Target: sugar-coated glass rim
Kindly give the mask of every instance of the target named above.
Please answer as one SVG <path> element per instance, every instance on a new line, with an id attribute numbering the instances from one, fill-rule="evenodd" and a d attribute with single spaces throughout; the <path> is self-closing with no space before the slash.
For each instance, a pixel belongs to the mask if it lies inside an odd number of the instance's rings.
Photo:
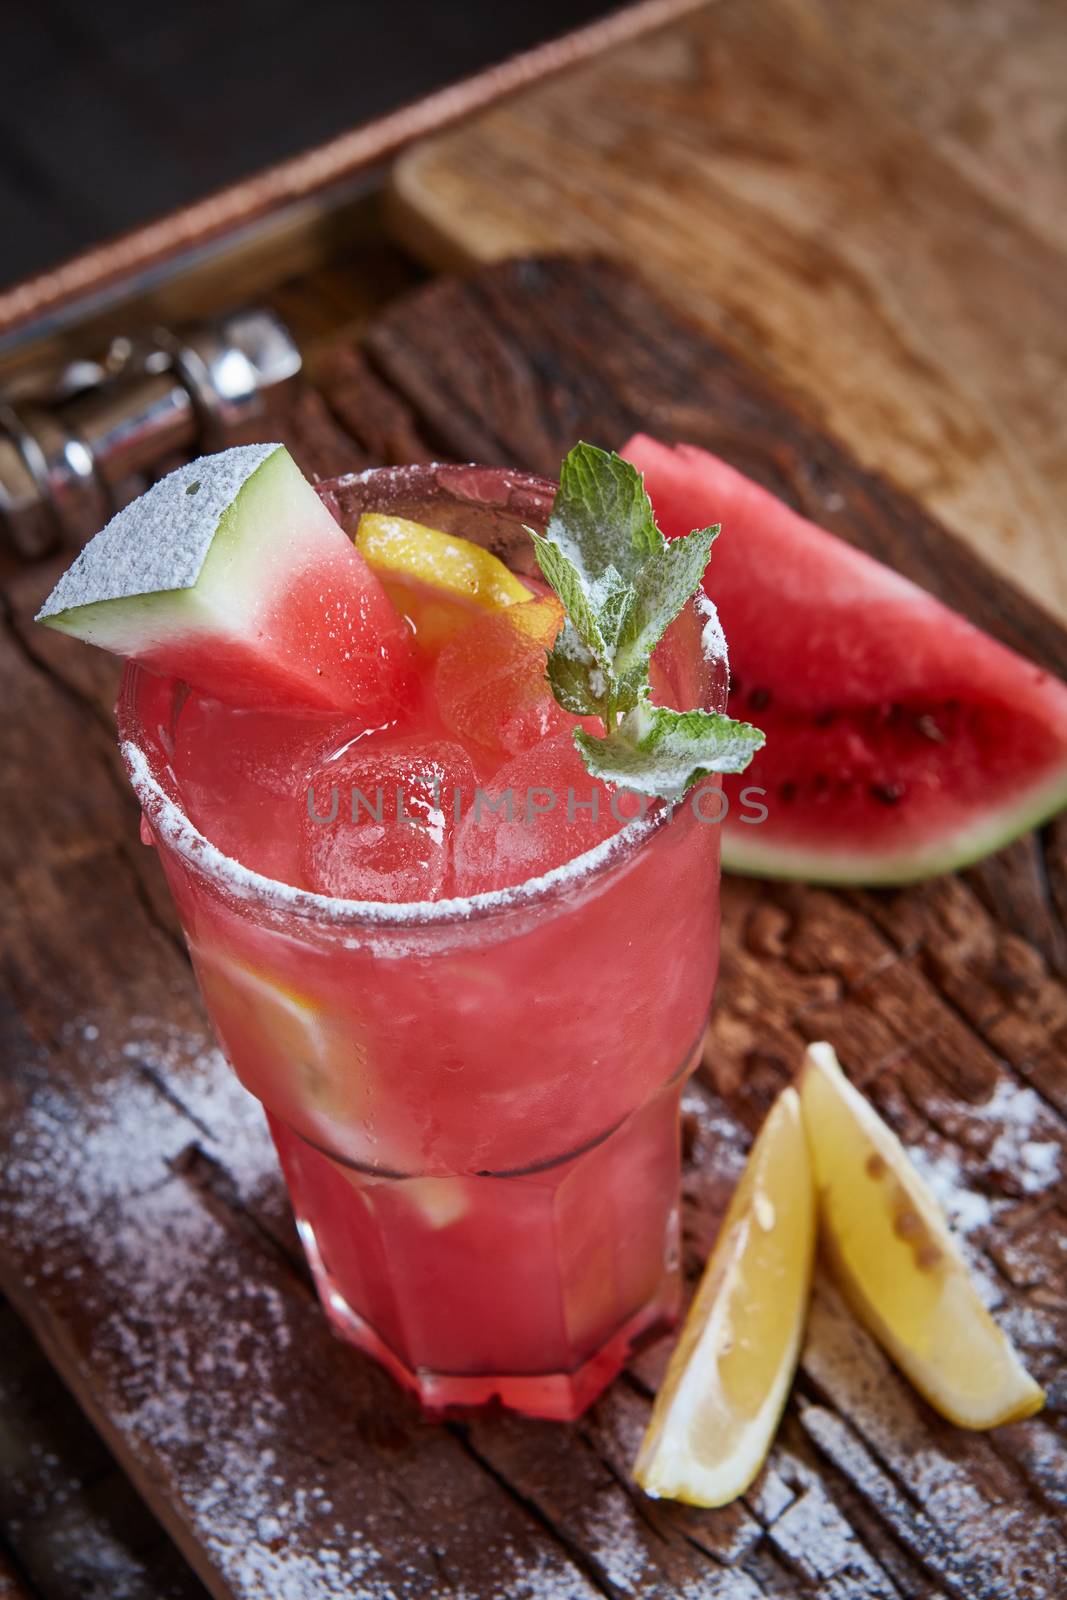
<path id="1" fill-rule="evenodd" d="M 589 883 L 631 856 L 674 815 L 675 804 L 654 799 L 643 816 L 629 820 L 619 831 L 584 853 L 522 883 L 469 896 L 426 901 L 393 902 L 347 899 L 302 889 L 247 868 L 205 837 L 154 775 L 152 760 L 142 741 L 136 689 L 143 678 L 159 676 L 135 662 L 126 662 L 118 700 L 120 750 L 130 781 L 147 818 L 162 840 L 200 874 L 237 899 L 266 909 L 326 925 L 384 929 L 459 924 L 537 905 Z M 424 490 L 428 496 L 443 492 L 457 502 L 468 501 L 473 509 L 495 510 L 514 520 L 546 518 L 556 487 L 550 480 L 505 468 L 431 464 L 375 468 L 322 482 L 315 487 L 336 515 L 340 498 L 366 484 L 385 490 Z"/>
<path id="2" fill-rule="evenodd" d="M 542 902 L 568 889 L 582 886 L 630 855 L 669 820 L 675 808 L 666 801 L 654 801 L 644 817 L 632 819 L 608 839 L 544 874 L 515 885 L 470 896 L 426 901 L 393 902 L 346 899 L 299 888 L 257 872 L 224 853 L 201 833 L 153 775 L 148 755 L 134 739 L 124 739 L 119 746 L 130 781 L 145 814 L 160 838 L 197 871 L 238 899 L 332 926 L 345 925 L 379 929 L 460 923 Z M 126 675 L 132 680 L 146 669 L 130 665 Z"/>

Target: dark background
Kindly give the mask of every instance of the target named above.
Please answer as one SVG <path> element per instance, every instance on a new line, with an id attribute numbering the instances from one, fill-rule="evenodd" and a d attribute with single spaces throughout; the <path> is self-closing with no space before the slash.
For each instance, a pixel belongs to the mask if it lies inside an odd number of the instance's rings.
<path id="1" fill-rule="evenodd" d="M 3 0 L 0 54 L 0 285 L 13 281 L 460 77 L 617 8 L 610 0 L 315 0 Z"/>

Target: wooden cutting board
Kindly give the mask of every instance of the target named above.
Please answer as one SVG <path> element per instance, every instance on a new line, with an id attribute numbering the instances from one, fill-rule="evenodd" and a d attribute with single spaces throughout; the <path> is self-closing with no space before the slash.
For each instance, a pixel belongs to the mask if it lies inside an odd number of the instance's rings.
<path id="1" fill-rule="evenodd" d="M 393 172 L 393 215 L 396 232 L 438 271 L 545 249 L 603 249 L 635 264 L 732 350 L 802 397 L 861 461 L 891 475 L 1007 575 L 1067 620 L 1067 188 L 1064 163 L 1067 9 L 1032 0 L 932 0 L 920 7 L 879 0 L 852 5 L 836 0 L 718 0 L 667 27 L 515 97 L 406 153 Z"/>
<path id="2" fill-rule="evenodd" d="M 715 1513 L 644 1500 L 627 1476 L 666 1349 L 647 1351 L 580 1423 L 566 1428 L 491 1415 L 449 1426 L 425 1425 L 375 1366 L 329 1336 L 299 1255 L 261 1114 L 214 1051 L 156 859 L 138 843 L 136 810 L 112 746 L 113 663 L 27 621 L 55 574 L 33 568 L 10 582 L 0 648 L 0 745 L 7 781 L 2 822 L 5 1072 L 0 1084 L 0 1281 L 213 1595 L 242 1600 L 326 1600 L 453 1595 L 548 1600 L 695 1595 L 738 1600 L 818 1594 L 833 1600 L 1057 1600 L 1067 1565 L 1064 1347 L 1067 1342 L 1064 1153 L 1067 1142 L 1067 827 L 1062 821 L 964 876 L 877 895 L 726 881 L 722 981 L 703 1066 L 685 1100 L 685 1267 L 698 1271 L 756 1125 L 810 1039 L 826 1036 L 913 1150 L 946 1201 L 988 1297 L 1052 1397 L 1044 1416 L 979 1437 L 946 1426 L 906 1387 L 821 1278 L 797 1384 L 769 1465 L 745 1500 Z M 528 260 L 420 289 L 385 312 L 360 349 L 339 347 L 271 428 L 320 474 L 378 461 L 455 455 L 550 470 L 577 435 L 616 445 L 636 426 L 710 445 L 845 536 L 878 552 L 1055 670 L 1067 673 L 1067 635 L 900 493 L 858 467 L 842 448 L 632 277 L 602 261 Z"/>

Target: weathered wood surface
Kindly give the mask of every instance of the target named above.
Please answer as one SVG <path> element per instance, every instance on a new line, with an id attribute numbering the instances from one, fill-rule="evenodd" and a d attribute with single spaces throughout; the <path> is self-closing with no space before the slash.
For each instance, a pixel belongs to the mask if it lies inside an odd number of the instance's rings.
<path id="1" fill-rule="evenodd" d="M 10 1304 L 0 1302 L 0 1531 L 24 1587 L 10 1592 L 18 1600 L 123 1600 L 206 1600 L 206 1594 L 115 1462 Z M 10 1599 L 0 1576 L 0 1600 Z"/>
<path id="2" fill-rule="evenodd" d="M 553 0 L 534 11 L 515 7 L 465 8 L 438 37 L 426 26 L 390 55 L 387 69 L 353 95 L 352 30 L 367 61 L 381 54 L 378 18 L 322 14 L 301 5 L 299 28 L 286 27 L 277 8 L 268 26 L 235 3 L 224 18 L 210 16 L 210 50 L 196 47 L 207 20 L 196 2 L 161 32 L 154 15 L 120 0 L 72 31 L 60 0 L 9 0 L 4 19 L 19 48 L 0 57 L 0 207 L 6 223 L 0 267 L 0 358 L 8 371 L 49 353 L 83 354 L 86 328 L 106 337 L 161 317 L 168 322 L 216 310 L 234 296 L 252 297 L 334 258 L 361 233 L 362 199 L 386 162 L 407 145 L 515 91 L 660 25 L 701 0 L 634 0 L 617 7 L 604 0 Z M 269 79 L 281 62 L 289 118 L 266 124 L 242 114 L 241 94 L 258 106 L 270 94 Z M 52 259 L 78 242 L 101 241 L 19 283 L 6 280 L 30 267 L 34 234 L 43 226 Z M 76 151 L 38 108 L 61 101 L 85 135 Z M 208 111 L 188 124 L 190 67 Z M 217 105 L 232 136 L 221 146 L 209 127 Z M 327 141 L 292 153 L 293 128 L 304 139 L 330 131 Z M 151 219 L 112 238 L 123 213 Z M 107 143 L 137 151 L 137 162 L 115 161 Z M 396 18 L 381 14 L 386 36 L 397 39 Z M 101 38 L 118 47 L 122 62 L 99 50 Z M 267 48 L 268 76 L 256 65 L 256 48 Z M 271 146 L 283 160 L 255 170 Z M 179 201 L 183 190 L 192 202 L 160 215 L 159 208 Z M 236 81 L 230 66 L 238 49 L 244 71 Z M 237 181 L 216 189 L 227 168 Z M 282 55 L 276 44 L 283 35 L 292 47 Z M 387 109 L 398 90 L 406 103 Z M 177 89 L 182 108 L 167 103 Z M 315 66 L 299 67 L 302 51 Z"/>
<path id="3" fill-rule="evenodd" d="M 0 1600 L 34 1600 L 9 1562 L 0 1553 Z"/>
<path id="4" fill-rule="evenodd" d="M 703 1068 L 686 1099 L 686 1260 L 697 1271 L 755 1126 L 808 1039 L 826 1036 L 908 1142 L 946 1200 L 989 1297 L 1052 1397 L 1043 1417 L 980 1437 L 949 1428 L 912 1394 L 821 1281 L 795 1393 L 766 1471 L 741 1503 L 716 1513 L 645 1501 L 627 1472 L 666 1350 L 656 1346 L 573 1428 L 489 1416 L 448 1428 L 425 1426 L 374 1366 L 329 1337 L 299 1256 L 260 1115 L 213 1050 L 154 857 L 137 843 L 136 813 L 114 756 L 108 710 L 116 679 L 111 663 L 27 623 L 52 574 L 37 568 L 8 584 L 0 670 L 7 715 L 0 724 L 7 787 L 0 868 L 12 889 L 3 902 L 8 1067 L 0 1092 L 0 1268 L 5 1288 L 213 1595 L 253 1600 L 450 1595 L 539 1599 L 695 1595 L 738 1600 L 816 1595 L 842 1600 L 1059 1600 L 1066 1563 L 1067 1223 L 1061 1173 L 1067 1134 L 1067 985 L 1063 980 L 1067 826 L 1061 822 L 966 876 L 889 894 L 840 894 L 734 880 L 724 886 L 724 970 Z M 279 426 L 310 469 L 441 454 L 551 467 L 578 433 L 615 445 L 637 424 L 709 443 L 843 533 L 878 550 L 1059 671 L 1067 668 L 1067 639 L 1038 609 L 982 571 L 975 558 L 615 268 L 555 261 L 523 263 L 421 290 L 380 318 L 362 351 L 339 349 Z"/>
<path id="5" fill-rule="evenodd" d="M 1067 186 L 1064 163 L 1067 9 L 1037 0 L 932 0 L 923 6 L 841 0 L 718 0 L 661 31 L 527 92 L 405 154 L 394 171 L 394 215 L 397 232 L 437 269 L 549 249 L 599 249 L 633 262 L 737 352 L 791 388 L 865 463 L 888 473 L 970 541 L 992 563 L 1067 619 Z"/>
<path id="6" fill-rule="evenodd" d="M 10 1562 L 0 1550 L 0 1600 L 34 1600 Z"/>
<path id="7" fill-rule="evenodd" d="M 73 26 L 61 0 L 9 0 L 4 10 L 10 44 L 0 62 L 0 210 L 6 222 L 0 285 L 52 268 L 58 260 L 230 186 L 350 130 L 353 122 L 382 121 L 398 106 L 411 105 L 462 79 L 473 105 L 486 103 L 480 79 L 506 61 L 502 90 L 530 80 L 548 39 L 592 23 L 592 38 L 573 39 L 563 59 L 587 53 L 620 34 L 620 26 L 597 25 L 612 0 L 544 0 L 536 9 L 472 3 L 455 12 L 448 30 L 413 25 L 420 12 L 409 12 L 401 52 L 395 16 L 387 9 L 338 7 L 329 0 L 276 0 L 268 19 L 240 1 L 210 13 L 195 0 L 163 26 L 157 12 L 132 0 L 111 0 Z M 64 104 L 78 128 L 78 140 L 69 140 L 39 108 Z M 262 107 L 283 92 L 289 115 L 263 118 Z M 375 71 L 359 73 L 358 93 L 353 93 L 353 71 L 360 61 L 375 61 Z M 515 67 L 519 54 L 535 57 L 524 72 Z M 190 96 L 190 73 L 195 72 L 195 99 Z"/>

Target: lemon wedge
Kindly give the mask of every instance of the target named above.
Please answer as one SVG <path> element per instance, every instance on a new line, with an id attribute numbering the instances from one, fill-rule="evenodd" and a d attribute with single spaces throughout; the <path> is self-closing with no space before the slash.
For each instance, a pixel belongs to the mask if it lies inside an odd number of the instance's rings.
<path id="1" fill-rule="evenodd" d="M 809 1045 L 799 1084 L 819 1196 L 821 1233 L 832 1265 L 851 1306 L 911 1382 L 939 1412 L 957 1425 L 979 1430 L 1034 1414 L 1046 1398 L 982 1303 L 937 1202 L 908 1159 L 898 1139 L 844 1075 L 829 1043 Z"/>
<path id="2" fill-rule="evenodd" d="M 648 1494 L 708 1507 L 724 1505 L 742 1493 L 757 1475 L 767 1453 L 787 1397 L 799 1353 L 810 1288 L 815 1235 L 815 1194 L 798 1093 L 789 1087 L 782 1092 L 765 1120 L 733 1197 L 659 1393 L 634 1468 L 635 1479 Z"/>
<path id="3" fill-rule="evenodd" d="M 341 1018 L 321 1000 L 297 991 L 273 974 L 244 963 L 216 949 L 190 943 L 190 951 L 207 1008 L 238 1077 L 259 1098 L 273 1108 L 291 1107 L 321 1127 L 324 1142 L 336 1146 L 346 1130 L 354 1138 L 372 1111 L 374 1088 L 367 1044 L 355 1018 L 350 1013 Z M 363 1142 L 360 1138 L 353 1158 L 363 1158 Z"/>
<path id="4" fill-rule="evenodd" d="M 259 1072 L 269 1074 L 273 1069 L 308 1096 L 313 1106 L 328 1102 L 336 1073 L 331 1060 L 333 1041 L 323 1021 L 319 1004 L 268 974 L 204 946 L 190 946 L 204 1000 L 236 1061 L 235 1069 L 241 1074 L 248 1058 L 254 1058 Z M 358 1060 L 360 1047 L 355 1043 L 350 1054 Z M 346 1057 L 345 1068 L 350 1070 L 355 1063 Z"/>
<path id="5" fill-rule="evenodd" d="M 468 1215 L 473 1203 L 467 1180 L 464 1176 L 424 1176 L 367 1181 L 366 1174 L 342 1169 L 343 1174 L 372 1212 L 378 1212 L 383 1196 L 386 1202 L 409 1208 L 422 1226 L 433 1233 L 449 1228 Z"/>
<path id="6" fill-rule="evenodd" d="M 355 539 L 356 546 L 376 573 L 386 582 L 415 583 L 431 587 L 485 610 L 493 610 L 531 599 L 531 592 L 497 557 L 474 543 L 404 518 L 378 513 L 366 513 L 360 517 Z"/>

